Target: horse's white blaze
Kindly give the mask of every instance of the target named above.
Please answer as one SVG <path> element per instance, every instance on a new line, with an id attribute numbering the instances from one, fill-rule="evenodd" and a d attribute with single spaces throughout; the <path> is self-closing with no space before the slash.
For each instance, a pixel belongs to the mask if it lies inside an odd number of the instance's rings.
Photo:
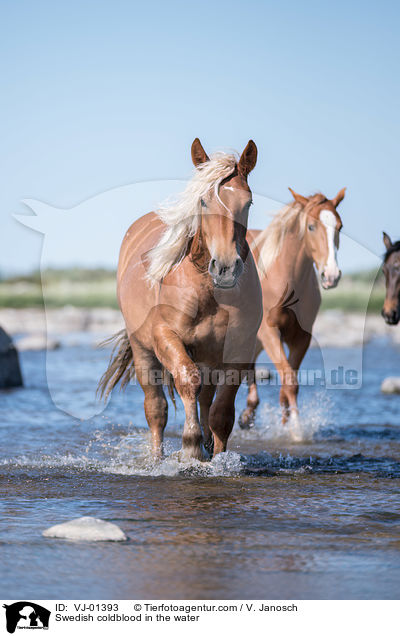
<path id="1" fill-rule="evenodd" d="M 219 192 L 219 182 L 217 182 L 214 187 L 214 193 L 217 200 L 224 209 L 232 216 L 232 212 L 231 211 L 225 204 L 220 197 Z M 225 189 L 227 189 L 230 187 L 226 186 L 225 185 Z M 229 188 L 232 190 L 233 190 L 233 188 Z"/>
<path id="2" fill-rule="evenodd" d="M 336 218 L 332 211 L 324 208 L 320 213 L 319 218 L 325 227 L 327 235 L 328 251 L 328 256 L 326 264 L 324 268 L 324 273 L 327 278 L 331 277 L 336 278 L 339 276 L 339 269 L 337 261 L 337 251 L 335 241 Z"/>
<path id="3" fill-rule="evenodd" d="M 211 239 L 210 243 L 208 245 L 209 253 L 210 251 L 211 260 L 215 260 L 223 264 L 228 266 L 233 265 L 235 260 L 241 256 L 235 248 L 234 252 L 226 251 L 226 248 L 222 253 L 215 240 Z"/>

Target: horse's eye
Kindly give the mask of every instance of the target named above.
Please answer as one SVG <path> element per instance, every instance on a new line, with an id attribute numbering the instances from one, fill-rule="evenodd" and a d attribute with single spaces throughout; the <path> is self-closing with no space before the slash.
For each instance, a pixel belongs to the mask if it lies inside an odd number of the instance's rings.
<path id="1" fill-rule="evenodd" d="M 309 224 L 308 227 L 309 231 L 314 231 L 315 229 L 315 225 L 313 224 Z"/>
<path id="2" fill-rule="evenodd" d="M 201 200 L 201 206 L 203 207 L 207 207 L 205 202 L 202 198 Z"/>

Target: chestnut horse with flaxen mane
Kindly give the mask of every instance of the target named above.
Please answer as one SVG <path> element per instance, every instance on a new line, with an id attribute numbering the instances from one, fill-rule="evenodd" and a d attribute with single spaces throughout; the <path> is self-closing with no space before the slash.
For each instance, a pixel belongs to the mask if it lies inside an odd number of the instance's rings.
<path id="1" fill-rule="evenodd" d="M 192 145 L 192 157 L 196 170 L 186 189 L 175 203 L 139 218 L 127 231 L 121 247 L 118 270 L 118 300 L 127 328 L 118 335 L 115 353 L 99 385 L 100 392 L 106 396 L 119 381 L 126 385 L 134 372 L 144 392 L 145 415 L 151 432 L 153 454 L 158 457 L 162 455 L 163 432 L 167 422 L 167 402 L 160 377 L 166 371 L 183 402 L 185 414 L 181 453 L 183 457 L 202 459 L 206 457 L 204 447 L 215 454 L 225 450 L 234 422 L 234 400 L 241 381 L 253 361 L 256 338 L 262 315 L 262 293 L 256 267 L 246 239 L 248 215 L 252 197 L 246 178 L 256 164 L 257 150 L 253 141 L 249 141 L 239 160 L 234 154 L 218 153 L 208 157 L 197 138 Z M 200 420 L 198 414 L 197 399 L 200 407 Z"/>
<path id="2" fill-rule="evenodd" d="M 316 273 L 317 269 L 323 289 L 330 289 L 338 284 L 341 273 L 338 267 L 336 253 L 339 246 L 339 234 L 342 227 L 342 221 L 336 209 L 345 196 L 345 187 L 331 200 L 319 193 L 309 197 L 299 195 L 289 188 L 294 198 L 293 202 L 276 215 L 271 223 L 264 231 L 252 230 L 248 232 L 249 242 L 259 269 L 263 295 L 263 319 L 258 335 L 256 347 L 256 358 L 264 348 L 279 373 L 281 381 L 280 399 L 283 424 L 292 416 L 297 421 L 298 370 L 311 341 L 312 328 L 320 306 L 321 297 Z M 252 426 L 259 400 L 254 374 L 250 374 L 247 407 L 241 415 L 239 422 L 242 428 L 248 428 Z M 285 343 L 288 348 L 288 357 L 284 348 Z"/>

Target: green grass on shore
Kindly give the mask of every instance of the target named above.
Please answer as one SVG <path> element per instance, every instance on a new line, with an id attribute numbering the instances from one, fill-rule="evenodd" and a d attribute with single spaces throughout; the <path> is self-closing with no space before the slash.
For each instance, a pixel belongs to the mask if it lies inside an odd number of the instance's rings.
<path id="1" fill-rule="evenodd" d="M 334 309 L 338 309 L 349 312 L 354 311 L 365 311 L 366 309 L 373 313 L 380 313 L 384 301 L 385 293 L 385 289 L 383 277 L 380 273 L 377 275 L 376 271 L 366 271 L 343 276 L 337 287 L 332 290 L 322 291 L 322 310 Z"/>
<path id="2" fill-rule="evenodd" d="M 61 307 L 68 305 L 85 308 L 104 307 L 117 308 L 116 291 L 116 272 L 104 269 L 93 269 L 73 268 L 65 270 L 51 269 L 42 273 L 36 272 L 29 275 L 11 277 L 0 279 L 0 307 L 19 308 L 42 307 L 45 303 L 47 307 Z M 344 275 L 337 288 L 333 290 L 322 292 L 322 310 L 333 309 L 348 311 L 365 311 L 367 307 L 373 314 L 381 311 L 385 293 L 382 274 L 377 276 L 376 271 L 363 271 Z"/>
<path id="3" fill-rule="evenodd" d="M 116 296 L 116 272 L 103 269 L 88 269 L 74 268 L 69 270 L 46 270 L 42 274 L 35 272 L 30 275 L 20 276 L 0 280 L 0 307 L 20 308 L 41 307 L 45 304 L 49 307 L 62 307 L 66 305 L 89 308 L 98 307 L 105 307 L 118 308 Z"/>

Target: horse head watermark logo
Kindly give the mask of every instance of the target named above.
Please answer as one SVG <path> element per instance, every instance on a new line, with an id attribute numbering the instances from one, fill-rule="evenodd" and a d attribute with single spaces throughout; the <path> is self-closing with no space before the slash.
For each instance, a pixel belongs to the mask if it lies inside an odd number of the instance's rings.
<path id="1" fill-rule="evenodd" d="M 156 209 L 159 202 L 180 191 L 185 184 L 184 180 L 159 180 L 137 183 L 109 190 L 68 209 L 62 209 L 34 199 L 27 199 L 23 201 L 35 215 L 14 215 L 20 223 L 44 235 L 40 266 L 43 298 L 47 326 L 46 331 L 48 339 L 58 334 L 52 311 L 49 283 L 46 274 L 48 268 L 54 264 L 76 265 L 91 268 L 107 263 L 116 267 L 122 238 L 130 224 L 151 209 Z M 76 383 L 80 373 L 81 355 L 77 346 L 75 359 L 71 354 L 68 359 L 68 373 L 71 378 L 71 391 L 61 383 L 57 353 L 46 350 L 46 371 L 48 388 L 52 399 L 57 408 L 79 419 L 88 419 L 102 412 L 106 405 L 95 397 L 97 385 L 102 370 L 84 377 L 85 388 Z M 92 334 L 92 342 L 97 334 L 95 325 L 101 310 L 91 303 L 85 308 L 85 298 L 82 298 L 82 307 L 80 311 L 69 308 L 59 309 L 70 321 L 69 329 Z M 251 211 L 249 227 L 265 228 L 270 221 L 270 216 L 281 208 L 282 204 L 270 198 L 253 193 L 254 206 Z M 337 358 L 329 349 L 321 348 L 326 386 L 333 388 L 343 388 L 343 383 L 331 382 L 332 373 L 337 367 Z M 351 366 L 356 372 L 348 388 L 354 389 L 361 385 L 362 371 L 362 347 L 358 347 L 352 357 Z M 300 302 L 291 303 L 290 310 L 302 326 L 304 318 Z M 342 238 L 346 243 L 347 253 L 352 249 L 368 251 L 350 238 L 342 231 Z M 283 280 L 281 294 L 286 289 L 297 300 L 296 291 L 290 287 L 290 281 Z M 98 342 L 118 329 L 108 332 L 106 326 L 103 334 L 97 323 Z M 87 294 L 97 291 L 95 280 Z M 121 329 L 124 323 L 118 314 L 117 320 Z M 362 312 L 367 315 L 368 299 Z M 234 351 L 235 343 L 230 343 L 228 349 Z M 62 305 L 62 289 L 60 295 L 60 305 Z M 347 221 L 344 213 L 344 227 Z M 215 297 L 218 303 L 218 290 Z M 360 323 L 360 331 L 364 328 Z"/>
<path id="2" fill-rule="evenodd" d="M 6 611 L 6 626 L 8 633 L 13 634 L 16 629 L 48 629 L 50 616 L 51 612 L 47 609 L 37 604 L 30 601 L 20 601 L 9 605 L 5 604 L 3 606 Z"/>

